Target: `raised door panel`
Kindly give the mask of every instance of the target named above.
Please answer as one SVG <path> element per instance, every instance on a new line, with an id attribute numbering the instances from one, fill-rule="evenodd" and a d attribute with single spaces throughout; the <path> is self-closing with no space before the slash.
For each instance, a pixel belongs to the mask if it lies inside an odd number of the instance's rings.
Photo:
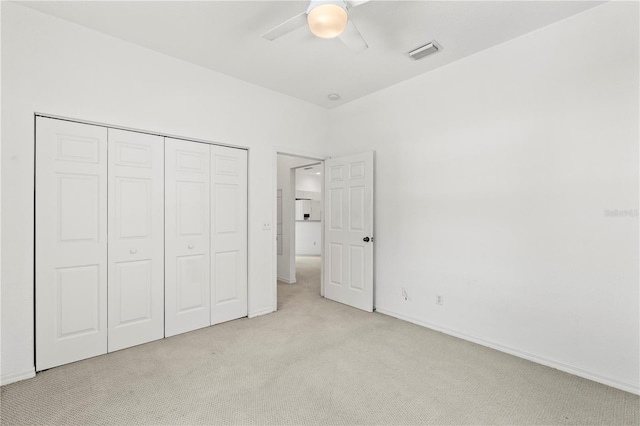
<path id="1" fill-rule="evenodd" d="M 109 290 L 114 292 L 114 303 L 118 308 L 112 312 L 113 316 L 113 322 L 115 327 L 129 326 L 150 321 L 153 319 L 153 311 L 152 307 L 153 297 L 153 285 L 152 272 L 153 262 L 149 259 L 136 261 L 120 262 L 115 264 L 114 286 Z"/>
<path id="2" fill-rule="evenodd" d="M 100 231 L 99 227 L 100 223 L 100 199 L 99 176 L 87 174 L 78 174 L 58 173 L 57 178 L 57 190 L 58 196 L 57 205 L 59 242 L 98 242 Z"/>
<path id="3" fill-rule="evenodd" d="M 115 198 L 117 206 L 114 219 L 116 228 L 110 231 L 114 232 L 116 240 L 135 239 L 143 239 L 151 237 L 151 229 L 154 222 L 152 208 L 154 192 L 152 187 L 159 184 L 151 178 L 133 178 L 120 175 L 114 178 L 115 192 Z"/>
<path id="4" fill-rule="evenodd" d="M 208 228 L 208 210 L 201 207 L 208 203 L 207 186 L 205 182 L 183 181 L 175 181 L 176 205 L 176 238 L 182 238 L 205 237 L 204 233 Z"/>
<path id="5" fill-rule="evenodd" d="M 208 307 L 208 302 L 207 297 L 209 293 L 209 283 L 207 280 L 206 267 L 208 263 L 203 254 L 193 254 L 195 255 L 179 256 L 176 259 L 176 265 L 177 269 L 176 280 L 177 293 L 176 310 L 179 315 L 188 313 L 194 311 L 201 311 Z"/>
<path id="6" fill-rule="evenodd" d="M 245 150 L 216 146 L 211 146 L 211 222 L 212 226 L 211 255 L 211 325 L 247 316 L 247 154 Z"/>
<path id="7" fill-rule="evenodd" d="M 329 284 L 335 286 L 343 286 L 343 244 L 334 242 L 329 244 L 329 263 L 331 266 L 329 278 Z"/>
<path id="8" fill-rule="evenodd" d="M 47 118 L 36 117 L 36 179 L 35 221 L 36 341 L 36 371 L 107 353 L 107 128 Z"/>
<path id="9" fill-rule="evenodd" d="M 344 188 L 338 187 L 336 188 L 329 188 L 329 195 L 328 199 L 330 211 L 328 216 L 329 220 L 328 228 L 333 231 L 338 231 L 342 230 L 343 226 L 343 211 L 342 207 Z"/>
<path id="10" fill-rule="evenodd" d="M 164 146 L 163 137 L 109 128 L 109 290 L 109 352 L 159 339 L 164 336 Z"/>
<path id="11" fill-rule="evenodd" d="M 231 235 L 236 236 L 240 232 L 239 227 L 244 224 L 237 223 L 244 218 L 237 216 L 236 206 L 238 206 L 239 198 L 246 197 L 246 192 L 237 184 L 229 184 L 215 183 L 213 187 L 213 199 L 215 200 L 213 213 L 214 219 L 214 229 L 218 235 Z"/>
<path id="12" fill-rule="evenodd" d="M 100 295 L 100 270 L 99 265 L 87 265 L 85 266 L 60 268 L 56 269 L 55 289 L 56 295 L 54 299 L 56 315 L 54 321 L 56 325 L 56 337 L 61 340 L 100 332 L 100 323 L 101 304 Z"/>
<path id="13" fill-rule="evenodd" d="M 240 287 L 243 283 L 238 282 L 239 274 L 237 273 L 239 265 L 238 264 L 241 256 L 238 251 L 233 251 L 229 252 L 223 252 L 215 253 L 214 260 L 216 265 L 215 272 L 214 282 L 218 284 L 215 290 L 215 305 L 219 305 L 225 303 L 238 301 L 241 292 Z"/>
<path id="14" fill-rule="evenodd" d="M 166 197 L 165 208 L 165 336 L 170 336 L 210 325 L 211 306 L 210 301 L 210 252 L 210 148 L 208 144 L 165 138 L 165 183 Z"/>

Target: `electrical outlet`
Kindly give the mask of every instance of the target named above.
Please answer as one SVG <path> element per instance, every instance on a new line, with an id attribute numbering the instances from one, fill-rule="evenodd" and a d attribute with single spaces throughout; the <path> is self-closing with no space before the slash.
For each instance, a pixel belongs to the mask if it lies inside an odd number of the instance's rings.
<path id="1" fill-rule="evenodd" d="M 443 305 L 443 297 L 440 295 L 436 295 L 436 304 L 441 305 Z"/>
<path id="2" fill-rule="evenodd" d="M 262 225 L 262 229 L 265 230 L 271 230 L 271 226 L 270 222 L 264 222 Z"/>
<path id="3" fill-rule="evenodd" d="M 402 295 L 406 301 L 409 298 L 407 290 L 404 286 L 402 289 Z"/>

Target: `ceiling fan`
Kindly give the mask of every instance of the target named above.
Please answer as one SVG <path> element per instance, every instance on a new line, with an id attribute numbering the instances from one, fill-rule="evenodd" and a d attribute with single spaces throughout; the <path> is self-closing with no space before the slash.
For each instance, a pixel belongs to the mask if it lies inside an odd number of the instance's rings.
<path id="1" fill-rule="evenodd" d="M 355 52 L 359 52 L 368 48 L 367 44 L 349 17 L 349 9 L 362 5 L 371 0 L 311 0 L 309 5 L 305 12 L 303 12 L 289 19 L 262 35 L 262 37 L 272 41 L 302 26 L 307 25 L 312 33 L 317 36 L 323 38 L 332 38 L 337 37 L 348 47 Z"/>

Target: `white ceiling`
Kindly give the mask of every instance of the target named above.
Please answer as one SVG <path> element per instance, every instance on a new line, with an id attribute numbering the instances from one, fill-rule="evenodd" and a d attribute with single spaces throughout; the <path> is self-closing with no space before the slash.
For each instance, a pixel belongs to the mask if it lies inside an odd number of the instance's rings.
<path id="1" fill-rule="evenodd" d="M 602 3 L 590 1 L 373 1 L 350 10 L 351 18 L 369 45 L 369 49 L 357 54 L 352 53 L 337 39 L 318 39 L 303 27 L 272 42 L 261 38 L 262 34 L 287 19 L 305 10 L 307 2 L 301 1 L 28 1 L 21 4 L 148 48 L 324 107 L 330 108 L 379 90 L 570 16 Z M 410 60 L 405 53 L 434 39 L 442 45 L 444 50 L 419 61 Z M 342 99 L 338 102 L 327 99 L 328 93 L 339 93 Z"/>

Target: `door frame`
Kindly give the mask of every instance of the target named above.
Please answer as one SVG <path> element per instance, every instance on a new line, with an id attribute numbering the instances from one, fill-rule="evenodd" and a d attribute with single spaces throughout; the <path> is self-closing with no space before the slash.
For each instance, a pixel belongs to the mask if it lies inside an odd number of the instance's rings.
<path id="1" fill-rule="evenodd" d="M 290 238 L 290 260 L 289 258 L 290 265 L 290 269 L 296 270 L 295 262 L 296 258 L 296 226 L 295 209 L 297 177 L 297 170 L 300 169 L 311 166 L 321 165 L 323 175 L 321 181 L 321 198 L 320 202 L 324 204 L 324 161 L 318 161 L 316 162 L 290 168 L 290 183 L 293 190 L 294 202 L 292 206 L 292 211 L 289 212 L 292 219 L 289 224 Z M 323 264 L 323 252 L 324 230 L 323 226 L 324 222 L 324 214 L 320 219 L 321 229 L 321 268 Z M 324 294 L 324 283 L 321 281 L 321 288 L 320 292 L 322 297 Z M 322 281 L 322 271 L 321 273 L 321 279 Z"/>
<path id="2" fill-rule="evenodd" d="M 277 234 L 276 226 L 277 228 L 278 168 L 278 155 L 284 155 L 308 159 L 322 164 L 322 172 L 324 177 L 325 170 L 324 168 L 325 160 L 331 157 L 310 152 L 282 147 L 274 147 L 272 153 L 272 194 L 271 198 L 273 202 L 271 234 L 272 238 L 272 278 L 271 280 L 273 288 L 273 312 L 278 311 L 277 296 L 277 285 L 278 281 L 277 272 L 277 266 L 278 256 L 276 236 Z M 324 295 L 324 214 L 321 221 L 321 295 Z M 321 180 L 321 202 L 324 206 L 324 179 Z"/>

